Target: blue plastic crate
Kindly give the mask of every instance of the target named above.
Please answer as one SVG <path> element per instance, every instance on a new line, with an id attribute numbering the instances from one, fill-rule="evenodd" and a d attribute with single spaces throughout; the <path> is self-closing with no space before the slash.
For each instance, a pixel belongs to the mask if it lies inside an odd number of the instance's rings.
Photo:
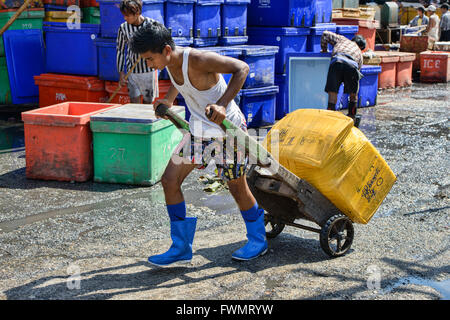
<path id="1" fill-rule="evenodd" d="M 288 79 L 286 74 L 276 74 L 275 77 L 275 85 L 279 86 L 279 91 L 276 98 L 276 102 L 275 119 L 278 120 L 282 119 L 287 114 L 289 113 L 289 106 L 288 83 Z"/>
<path id="2" fill-rule="evenodd" d="M 13 104 L 34 103 L 39 103 L 39 87 L 35 85 L 34 76 L 44 73 L 44 44 L 42 30 L 38 29 L 31 29 L 27 30 L 7 30 L 3 35 L 9 81 L 10 85 L 12 102 Z"/>
<path id="3" fill-rule="evenodd" d="M 275 55 L 279 52 L 279 48 L 275 46 L 251 45 L 237 46 L 243 51 L 239 59 L 249 64 L 249 73 L 245 82 L 244 81 L 243 89 L 272 86 L 274 85 L 275 77 Z"/>
<path id="4" fill-rule="evenodd" d="M 194 40 L 194 38 L 192 37 L 173 37 L 174 43 L 178 46 L 185 47 L 190 46 L 193 44 Z"/>
<path id="5" fill-rule="evenodd" d="M 378 84 L 378 76 L 381 71 L 381 66 L 363 65 L 361 69 L 361 73 L 365 76 L 359 81 L 358 102 L 358 107 L 364 107 L 375 106 L 377 102 Z M 349 95 L 343 93 L 344 87 L 345 86 L 341 85 L 338 95 L 336 109 L 339 110 L 348 108 L 349 99 Z"/>
<path id="6" fill-rule="evenodd" d="M 336 24 L 332 23 L 328 23 L 330 24 L 323 24 L 315 26 L 310 28 L 311 31 L 307 38 L 307 51 L 310 52 L 314 52 L 319 53 L 321 50 L 321 38 L 324 31 L 330 31 L 335 33 L 336 31 Z M 332 50 L 332 46 L 328 44 L 328 50 L 330 51 Z"/>
<path id="7" fill-rule="evenodd" d="M 314 21 L 313 23 L 314 25 L 322 23 L 328 23 L 332 21 L 332 10 L 333 5 L 332 0 L 314 0 L 315 6 L 314 11 L 315 9 Z"/>
<path id="8" fill-rule="evenodd" d="M 248 31 L 249 37 L 249 44 L 256 44 L 278 46 L 280 49 L 275 58 L 275 72 L 279 74 L 284 74 L 286 71 L 286 55 L 289 53 L 302 53 L 307 51 L 307 37 L 310 33 L 310 28 L 273 27 L 249 27 Z"/>
<path id="9" fill-rule="evenodd" d="M 270 125 L 274 124 L 275 122 L 276 96 L 279 91 L 278 86 L 271 86 L 267 87 L 247 89 L 242 89 L 240 93 L 240 108 L 246 119 L 248 127 L 252 128 Z"/>
<path id="10" fill-rule="evenodd" d="M 207 46 L 213 46 L 218 43 L 218 39 L 221 34 L 221 5 L 224 0 L 197 0 L 194 6 L 194 46 L 200 47 Z"/>
<path id="11" fill-rule="evenodd" d="M 247 29 L 247 18 L 248 6 L 251 1 L 249 0 L 224 0 L 221 11 L 221 18 L 222 36 L 218 42 L 222 45 L 236 45 L 245 44 L 248 42 Z"/>
<path id="12" fill-rule="evenodd" d="M 165 26 L 171 31 L 172 37 L 185 38 L 193 38 L 194 34 L 193 32 L 194 20 L 194 3 L 198 0 L 166 0 L 165 7 Z"/>
<path id="13" fill-rule="evenodd" d="M 308 27 L 313 26 L 316 9 L 316 0 L 252 0 L 248 9 L 248 24 L 252 26 L 272 26 L 295 27 Z"/>
<path id="14" fill-rule="evenodd" d="M 100 13 L 101 31 L 101 36 L 105 38 L 113 38 L 117 37 L 118 30 L 121 24 L 125 21 L 121 12 L 119 8 L 121 0 L 96 0 L 99 4 Z M 158 21 L 164 24 L 164 4 L 165 0 L 142 0 L 143 3 L 142 14 L 144 17 L 148 17 Z"/>
<path id="15" fill-rule="evenodd" d="M 103 80 L 114 81 L 119 81 L 119 73 L 117 69 L 116 56 L 117 58 L 116 40 L 108 38 L 97 38 L 94 42 L 97 47 L 98 53 L 98 62 L 99 78 Z"/>
<path id="16" fill-rule="evenodd" d="M 331 58 L 331 53 L 302 53 L 298 54 L 288 54 L 287 73 L 287 79 L 289 103 L 288 108 L 289 112 L 299 109 L 327 109 L 328 103 L 328 95 L 324 90 L 326 83 L 329 66 Z"/>
<path id="17" fill-rule="evenodd" d="M 344 36 L 350 40 L 354 39 L 353 38 L 356 34 L 358 32 L 359 28 L 357 25 L 337 25 L 336 28 L 336 33 Z"/>
<path id="18" fill-rule="evenodd" d="M 79 29 L 69 29 L 66 23 L 62 22 L 45 22 L 43 28 L 45 33 L 46 53 L 46 64 L 45 68 L 46 72 L 55 73 L 98 76 L 98 60 L 97 49 L 94 42 L 100 31 L 100 26 L 95 24 L 81 24 Z"/>

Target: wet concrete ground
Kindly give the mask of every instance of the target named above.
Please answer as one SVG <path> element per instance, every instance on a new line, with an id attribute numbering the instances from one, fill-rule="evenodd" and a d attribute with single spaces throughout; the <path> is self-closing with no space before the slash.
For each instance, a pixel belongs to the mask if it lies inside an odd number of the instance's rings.
<path id="1" fill-rule="evenodd" d="M 233 199 L 225 190 L 211 195 L 203 192 L 199 177 L 206 173 L 212 174 L 212 165 L 206 171 L 195 171 L 186 181 L 184 187 L 189 216 L 199 217 L 194 243 L 194 258 L 190 267 L 154 268 L 146 263 L 147 256 L 165 251 L 170 245 L 169 224 L 161 185 L 142 187 L 126 185 L 29 180 L 25 178 L 25 149 L 23 145 L 23 125 L 13 121 L 0 123 L 0 299 L 450 299 L 449 235 L 450 221 L 449 93 L 448 84 L 414 84 L 412 88 L 379 92 L 378 106 L 359 110 L 363 117 L 360 128 L 378 149 L 399 179 L 372 220 L 366 225 L 355 225 L 355 238 L 350 253 L 332 260 L 320 248 L 318 234 L 288 227 L 276 238 L 269 241 L 269 253 L 255 260 L 241 263 L 231 260 L 231 253 L 245 244 L 245 227 Z"/>

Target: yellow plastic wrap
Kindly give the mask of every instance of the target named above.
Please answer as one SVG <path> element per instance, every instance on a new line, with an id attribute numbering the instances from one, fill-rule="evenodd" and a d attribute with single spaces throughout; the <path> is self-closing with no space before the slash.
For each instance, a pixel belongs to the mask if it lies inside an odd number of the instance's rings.
<path id="1" fill-rule="evenodd" d="M 312 184 L 337 207 L 354 222 L 366 224 L 374 214 L 396 181 L 396 177 L 380 154 L 360 130 L 353 126 L 353 120 L 338 112 L 324 110 L 306 109 L 300 109 L 289 114 L 275 125 L 272 130 L 279 130 L 279 162 L 294 174 Z M 267 150 L 271 153 L 271 134 L 269 133 L 263 143 Z"/>

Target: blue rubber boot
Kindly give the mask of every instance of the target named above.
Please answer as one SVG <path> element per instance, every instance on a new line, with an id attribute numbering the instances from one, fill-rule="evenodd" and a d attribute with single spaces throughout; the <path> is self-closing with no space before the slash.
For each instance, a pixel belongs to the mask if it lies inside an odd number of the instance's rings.
<path id="1" fill-rule="evenodd" d="M 148 262 L 157 266 L 167 266 L 175 262 L 184 263 L 189 263 L 192 258 L 192 245 L 195 233 L 197 217 L 188 217 L 183 220 L 175 221 L 171 221 L 171 232 L 172 244 L 168 251 L 162 254 L 148 257 Z"/>
<path id="2" fill-rule="evenodd" d="M 239 249 L 232 254 L 232 258 L 236 260 L 243 261 L 250 260 L 256 258 L 265 254 L 268 248 L 268 244 L 266 238 L 266 234 L 264 220 L 264 214 L 261 214 L 257 220 L 253 221 L 245 221 L 246 226 L 247 230 L 247 236 L 248 240 L 247 244 L 243 247 Z"/>

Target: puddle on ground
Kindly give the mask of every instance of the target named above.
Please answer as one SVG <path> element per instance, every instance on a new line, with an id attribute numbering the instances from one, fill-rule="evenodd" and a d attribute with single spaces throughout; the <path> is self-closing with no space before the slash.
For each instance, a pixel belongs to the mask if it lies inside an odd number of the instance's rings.
<path id="1" fill-rule="evenodd" d="M 411 284 L 430 287 L 438 291 L 441 296 L 441 300 L 450 300 L 450 278 L 442 281 L 436 281 L 410 276 L 412 277 L 406 277 L 400 279 L 395 283 L 382 290 L 381 294 L 386 294 L 390 293 L 394 290 L 399 287 L 404 286 Z"/>
<path id="2" fill-rule="evenodd" d="M 24 127 L 22 123 L 8 122 L 0 120 L 0 150 L 8 150 L 12 149 L 21 148 L 25 146 L 24 139 Z"/>

